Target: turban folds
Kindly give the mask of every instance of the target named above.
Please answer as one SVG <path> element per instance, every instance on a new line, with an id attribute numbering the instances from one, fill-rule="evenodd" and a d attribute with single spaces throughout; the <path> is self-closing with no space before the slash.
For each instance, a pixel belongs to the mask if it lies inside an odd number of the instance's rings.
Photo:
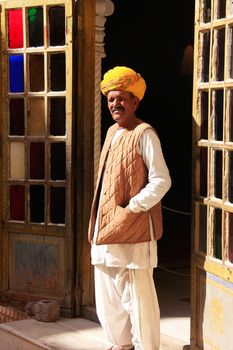
<path id="1" fill-rule="evenodd" d="M 141 100 L 143 97 L 146 89 L 146 85 L 145 81 L 140 74 L 136 73 L 133 69 L 123 66 L 117 66 L 105 73 L 102 81 L 100 85 L 101 90 L 104 95 L 107 95 L 109 91 L 114 90 L 120 90 L 127 91 L 132 93 Z"/>

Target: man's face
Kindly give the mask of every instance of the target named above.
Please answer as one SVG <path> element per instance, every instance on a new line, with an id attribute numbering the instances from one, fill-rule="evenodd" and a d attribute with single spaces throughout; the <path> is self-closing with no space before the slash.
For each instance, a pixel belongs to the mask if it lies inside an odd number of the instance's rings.
<path id="1" fill-rule="evenodd" d="M 107 96 L 108 106 L 110 112 L 113 118 L 121 127 L 125 127 L 129 126 L 132 121 L 136 116 L 135 117 L 135 112 L 137 108 L 139 103 L 139 99 L 133 95 L 126 91 L 113 90 L 115 91 L 110 91 Z"/>

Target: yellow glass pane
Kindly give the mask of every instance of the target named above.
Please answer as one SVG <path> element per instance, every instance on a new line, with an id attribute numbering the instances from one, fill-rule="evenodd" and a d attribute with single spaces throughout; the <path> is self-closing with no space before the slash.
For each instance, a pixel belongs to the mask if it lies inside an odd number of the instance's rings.
<path id="1" fill-rule="evenodd" d="M 32 136 L 44 136 L 45 134 L 45 122 L 44 103 L 44 99 L 42 98 L 32 98 L 30 102 L 30 111 L 29 130 L 29 135 Z"/>
<path id="2" fill-rule="evenodd" d="M 24 179 L 25 177 L 25 158 L 24 143 L 22 142 L 11 142 L 10 147 L 10 177 L 16 179 Z"/>

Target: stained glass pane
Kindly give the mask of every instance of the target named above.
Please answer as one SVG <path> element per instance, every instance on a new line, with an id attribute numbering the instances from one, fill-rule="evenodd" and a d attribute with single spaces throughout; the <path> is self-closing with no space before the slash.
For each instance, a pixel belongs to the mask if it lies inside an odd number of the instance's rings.
<path id="1" fill-rule="evenodd" d="M 217 5 L 217 16 L 218 20 L 220 18 L 224 18 L 226 15 L 226 2 L 225 0 L 223 1 L 224 0 L 219 0 L 216 5 Z"/>
<path id="2" fill-rule="evenodd" d="M 65 98 L 51 98 L 50 103 L 50 134 L 56 136 L 61 135 L 65 135 L 65 125 L 66 117 L 65 102 Z"/>
<path id="3" fill-rule="evenodd" d="M 30 99 L 30 111 L 29 130 L 29 135 L 32 136 L 44 136 L 45 134 L 45 116 L 44 103 L 44 99 L 42 98 L 34 98 Z"/>
<path id="4" fill-rule="evenodd" d="M 201 139 L 208 139 L 208 93 L 207 91 L 203 91 L 202 93 L 201 91 Z"/>
<path id="5" fill-rule="evenodd" d="M 9 106 L 10 114 L 10 135 L 24 135 L 24 100 L 22 99 L 10 99 L 10 108 Z"/>
<path id="6" fill-rule="evenodd" d="M 22 142 L 11 142 L 10 145 L 10 177 L 14 179 L 24 179 L 25 177 L 25 156 L 24 143 Z"/>
<path id="7" fill-rule="evenodd" d="M 51 57 L 51 90 L 54 91 L 64 91 L 66 87 L 65 80 L 65 54 L 61 53 L 63 54 L 52 54 Z"/>
<path id="8" fill-rule="evenodd" d="M 201 11 L 201 16 L 200 16 L 202 21 L 206 23 L 211 21 L 211 0 L 202 0 L 202 6 L 200 6 L 200 8 L 202 12 Z"/>
<path id="9" fill-rule="evenodd" d="M 61 187 L 51 187 L 50 192 L 50 219 L 51 223 L 65 223 L 65 188 Z"/>
<path id="10" fill-rule="evenodd" d="M 33 179 L 44 179 L 45 173 L 44 175 L 45 169 L 45 150 L 44 143 L 42 142 L 37 142 L 33 143 L 33 141 L 30 145 L 30 178 Z"/>
<path id="11" fill-rule="evenodd" d="M 50 45 L 53 46 L 60 45 L 64 45 L 65 43 L 65 10 L 63 6 L 56 6 L 54 7 L 50 7 L 49 12 L 50 35 Z"/>
<path id="12" fill-rule="evenodd" d="M 233 213 L 229 213 L 229 231 L 228 229 L 229 233 L 229 259 L 233 264 Z"/>
<path id="13" fill-rule="evenodd" d="M 226 48 L 224 47 L 225 41 L 225 29 L 226 28 L 218 30 L 214 30 L 213 35 L 214 44 L 213 45 L 214 49 L 213 50 L 213 60 L 218 62 L 218 64 L 212 66 L 212 77 L 216 80 L 220 81 L 224 80 L 224 67 L 225 53 L 224 49 Z"/>
<path id="14" fill-rule="evenodd" d="M 233 91 L 231 88 L 230 92 L 229 101 L 229 130 L 228 128 L 229 135 L 228 137 L 229 141 L 233 142 Z"/>
<path id="15" fill-rule="evenodd" d="M 222 151 L 215 151 L 214 156 L 214 196 L 217 198 L 222 198 Z"/>
<path id="16" fill-rule="evenodd" d="M 229 152 L 229 157 L 228 174 L 228 198 L 231 203 L 233 203 L 233 152 Z"/>
<path id="17" fill-rule="evenodd" d="M 207 195 L 207 154 L 207 148 L 200 148 L 200 195 L 206 197 Z"/>
<path id="18" fill-rule="evenodd" d="M 29 45 L 30 47 L 34 47 L 43 46 L 44 44 L 43 22 L 43 8 L 41 7 L 33 7 L 28 9 L 28 15 L 29 35 Z"/>
<path id="19" fill-rule="evenodd" d="M 8 44 L 9 48 L 22 48 L 23 46 L 23 28 L 22 13 L 22 9 L 11 9 L 13 10 L 8 10 Z"/>
<path id="20" fill-rule="evenodd" d="M 54 180 L 63 180 L 65 179 L 66 171 L 65 164 L 66 166 L 65 143 L 63 142 L 60 142 L 56 143 L 52 143 L 51 146 L 51 179 Z"/>
<path id="21" fill-rule="evenodd" d="M 218 259 L 222 259 L 222 210 L 220 209 L 214 209 L 214 215 L 213 234 L 214 253 L 214 257 Z"/>
<path id="22" fill-rule="evenodd" d="M 44 186 L 40 185 L 34 185 L 30 186 L 30 221 L 32 222 L 43 223 L 45 220 L 45 215 L 44 211 L 45 205 L 44 201 L 45 199 L 44 190 Z"/>
<path id="23" fill-rule="evenodd" d="M 22 185 L 11 185 L 10 188 L 10 219 L 13 220 L 24 221 L 25 219 L 25 187 Z"/>
<path id="24" fill-rule="evenodd" d="M 29 65 L 30 67 L 30 91 L 38 92 L 39 91 L 44 91 L 44 55 L 38 54 L 34 54 L 36 55 L 30 55 Z"/>
<path id="25" fill-rule="evenodd" d="M 201 37 L 201 41 L 202 49 L 201 47 L 202 52 L 201 57 L 200 55 L 202 69 L 201 74 L 201 81 L 205 82 L 209 81 L 209 66 L 210 48 L 210 32 L 200 33 Z"/>
<path id="26" fill-rule="evenodd" d="M 223 140 L 223 90 L 215 90 L 217 91 L 213 91 L 212 98 L 212 104 L 214 119 L 214 125 L 213 136 L 215 140 Z"/>
<path id="27" fill-rule="evenodd" d="M 199 250 L 205 253 L 207 252 L 207 206 L 201 205 L 199 207 L 199 245 Z"/>
<path id="28" fill-rule="evenodd" d="M 228 15 L 231 16 L 233 15 L 233 4 L 232 0 L 229 0 L 228 3 Z"/>
<path id="29" fill-rule="evenodd" d="M 19 54 L 15 55 L 11 55 L 9 56 L 10 76 L 10 92 L 14 93 L 15 92 L 24 92 L 24 58 L 22 54 Z"/>

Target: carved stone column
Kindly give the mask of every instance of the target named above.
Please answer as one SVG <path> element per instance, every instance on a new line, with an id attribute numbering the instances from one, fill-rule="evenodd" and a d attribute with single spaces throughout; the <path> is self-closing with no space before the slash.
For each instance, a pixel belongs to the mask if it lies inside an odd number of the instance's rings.
<path id="1" fill-rule="evenodd" d="M 114 11 L 114 6 L 111 0 L 96 0 L 96 12 L 95 35 L 95 114 L 94 137 L 94 171 L 95 181 L 97 176 L 98 164 L 100 155 L 101 147 L 101 99 L 100 84 L 102 77 L 102 60 L 105 56 L 104 44 L 105 30 L 106 17 L 111 15 Z"/>

